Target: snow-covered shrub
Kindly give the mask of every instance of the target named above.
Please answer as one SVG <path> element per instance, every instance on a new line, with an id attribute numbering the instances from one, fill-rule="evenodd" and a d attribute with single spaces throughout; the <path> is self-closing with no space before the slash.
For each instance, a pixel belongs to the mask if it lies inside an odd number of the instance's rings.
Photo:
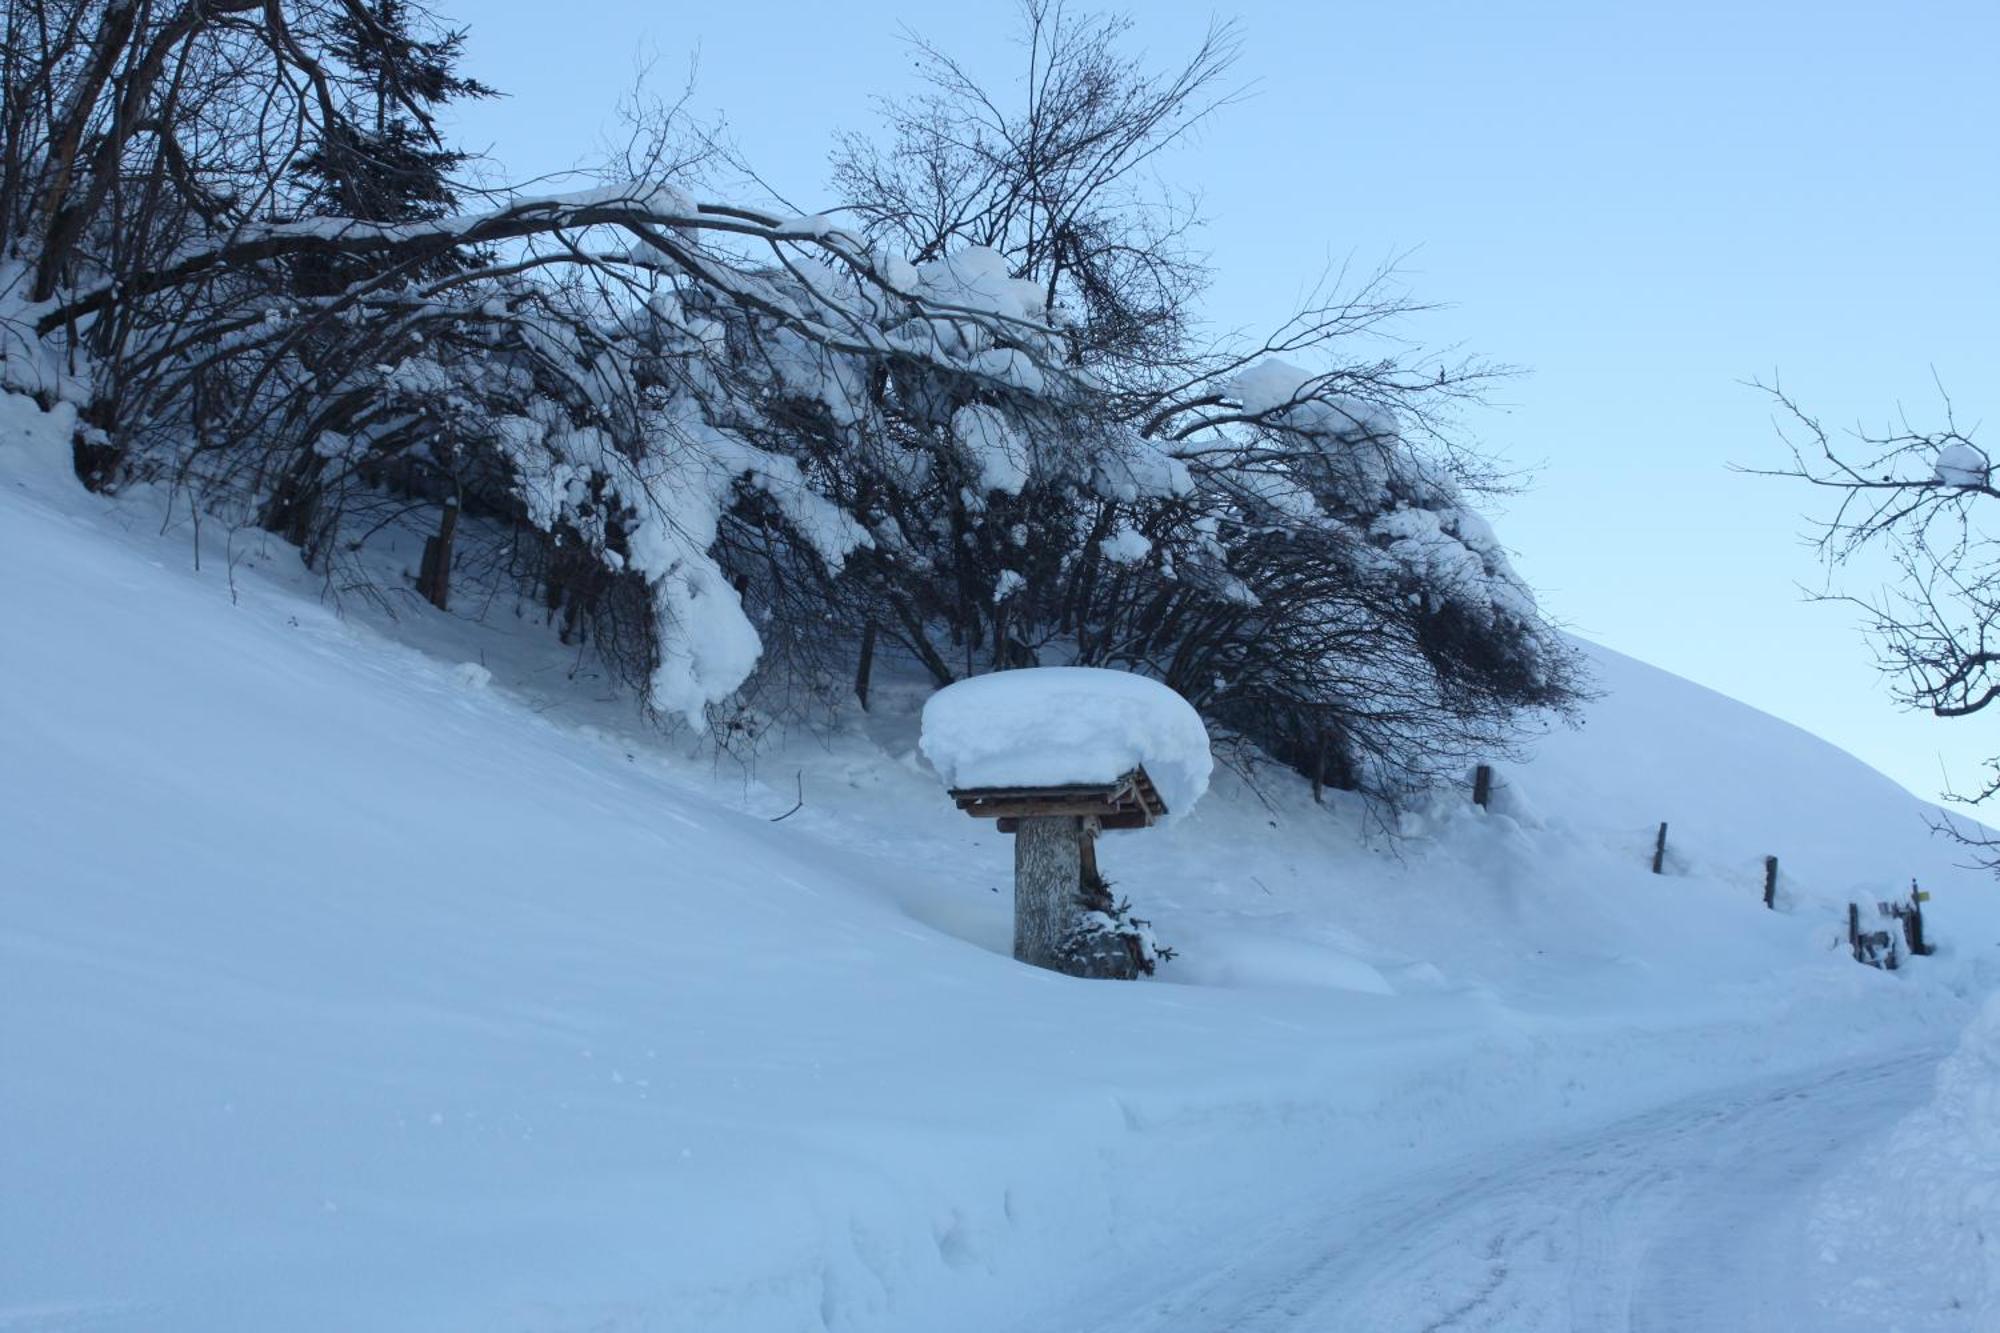
<path id="1" fill-rule="evenodd" d="M 1579 668 L 1475 508 L 1484 483 L 1479 463 L 1450 436 L 1453 405 L 1476 394 L 1485 372 L 1478 364 L 1405 363 L 1368 338 L 1408 306 L 1381 282 L 1308 303 L 1261 344 L 1198 335 L 1198 294 L 1215 276 L 1191 247 L 1173 202 L 1105 183 L 1090 164 L 1108 139 L 1143 161 L 1171 144 L 1229 56 L 1205 45 L 1173 77 L 1154 79 L 1117 50 L 1116 21 L 1063 22 L 1030 9 L 1028 48 L 1048 54 L 1034 100 L 1013 118 L 999 92 L 977 89 L 949 57 L 921 47 L 927 92 L 890 108 L 888 147 L 850 136 L 837 157 L 837 179 L 873 245 L 932 258 L 908 270 L 910 286 L 1001 316 L 959 348 L 1011 373 L 1009 396 L 933 363 L 880 376 L 864 399 L 799 400 L 787 429 L 759 444 L 800 457 L 802 473 L 849 503 L 874 539 L 827 582 L 799 578 L 800 559 L 770 557 L 767 534 L 723 528 L 724 558 L 779 621 L 814 625 L 766 659 L 844 690 L 860 643 L 889 642 L 941 684 L 981 671 L 1037 664 L 1114 666 L 1158 676 L 1218 721 L 1323 781 L 1403 803 L 1474 758 L 1505 753 L 1524 713 L 1566 707 L 1579 692 Z M 1074 394 L 1050 395 L 1049 364 L 1075 368 Z M 1052 241 L 1036 219 L 1069 217 L 1072 231 Z"/>
<path id="2" fill-rule="evenodd" d="M 1325 781 L 1396 800 L 1503 744 L 1521 711 L 1563 705 L 1576 670 L 1475 509 L 1479 477 L 1445 430 L 1453 404 L 1478 392 L 1481 367 L 1387 355 L 1369 336 L 1409 304 L 1379 285 L 1311 300 L 1264 341 L 1205 340 L 1198 297 L 1212 279 L 1177 202 L 1132 184 L 1199 117 L 1232 55 L 1216 37 L 1165 78 L 1119 52 L 1120 22 L 1027 9 L 1044 75 L 1015 113 L 934 52 L 922 59 L 930 92 L 892 114 L 884 148 L 846 139 L 835 172 L 857 226 L 697 198 L 700 147 L 683 153 L 670 124 L 638 147 L 634 177 L 557 195 L 503 195 L 463 213 L 448 176 L 459 159 L 424 131 L 433 103 L 485 91 L 454 73 L 458 40 L 401 8 L 395 25 L 357 26 L 342 6 L 282 12 L 110 6 L 93 40 L 106 68 L 151 50 L 180 72 L 174 86 L 93 82 L 94 61 L 48 61 L 46 95 L 21 99 L 40 156 L 0 163 L 5 253 L 19 258 L 6 377 L 45 385 L 54 364 L 78 402 L 78 471 L 99 488 L 150 477 L 189 488 L 198 503 L 285 536 L 322 567 L 394 524 L 433 524 L 420 592 L 442 606 L 454 576 L 538 598 L 565 639 L 590 642 L 659 715 L 711 722 L 763 668 L 756 708 L 775 716 L 865 685 L 877 643 L 944 683 L 989 669 L 1042 663 L 1118 666 L 1164 679 L 1211 717 Z M 378 105 L 384 69 L 417 91 L 393 108 Z M 267 104 L 245 88 L 293 89 Z"/>
<path id="3" fill-rule="evenodd" d="M 1110 979 L 1127 979 L 1154 975 L 1159 964 L 1175 958 L 1175 950 L 1156 941 L 1149 920 L 1133 915 L 1129 899 L 1113 899 L 1106 881 L 1086 882 L 1076 920 L 1059 949 L 1072 975 Z"/>

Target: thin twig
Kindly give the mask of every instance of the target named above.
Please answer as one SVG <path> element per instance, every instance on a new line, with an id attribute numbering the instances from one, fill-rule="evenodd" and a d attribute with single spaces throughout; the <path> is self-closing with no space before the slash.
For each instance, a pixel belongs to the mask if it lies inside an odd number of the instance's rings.
<path id="1" fill-rule="evenodd" d="M 780 822 L 794 814 L 803 807 L 803 772 L 801 768 L 797 773 L 798 789 L 798 799 L 794 806 L 782 814 L 771 818 L 769 822 Z"/>

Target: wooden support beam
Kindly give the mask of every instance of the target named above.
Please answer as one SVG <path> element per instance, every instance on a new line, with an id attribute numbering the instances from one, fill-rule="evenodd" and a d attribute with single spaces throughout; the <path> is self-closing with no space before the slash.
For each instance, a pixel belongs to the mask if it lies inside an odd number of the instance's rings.
<path id="1" fill-rule="evenodd" d="M 1150 827 L 1154 821 L 1137 811 L 1115 811 L 1110 813 L 1090 812 L 1080 814 L 1076 817 L 1095 820 L 1099 829 L 1126 830 Z M 1016 833 L 1022 821 L 1022 817 L 1010 816 L 1001 816 L 996 819 L 996 830 L 1002 834 Z"/>

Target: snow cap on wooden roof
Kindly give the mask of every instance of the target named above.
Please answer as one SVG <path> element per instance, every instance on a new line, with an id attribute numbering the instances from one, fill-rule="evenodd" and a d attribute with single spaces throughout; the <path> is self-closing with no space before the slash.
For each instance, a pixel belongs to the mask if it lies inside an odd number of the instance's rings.
<path id="1" fill-rule="evenodd" d="M 954 684 L 934 694 L 923 709 L 921 750 L 968 813 L 1011 819 L 1023 813 L 1084 813 L 1098 816 L 1106 828 L 1137 827 L 1187 814 L 1205 792 L 1212 767 L 1207 732 L 1194 707 L 1165 684 L 1132 673 L 1092 668 L 1027 668 L 978 676 Z"/>

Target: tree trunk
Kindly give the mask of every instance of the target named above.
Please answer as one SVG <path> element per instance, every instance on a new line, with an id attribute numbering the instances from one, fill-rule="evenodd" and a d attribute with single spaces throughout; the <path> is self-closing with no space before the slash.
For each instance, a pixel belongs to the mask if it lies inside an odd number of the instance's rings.
<path id="1" fill-rule="evenodd" d="M 459 506 L 455 496 L 446 500 L 437 534 L 426 540 L 418 580 L 420 594 L 441 611 L 448 609 L 450 572 Z"/>
<path id="2" fill-rule="evenodd" d="M 1072 923 L 1081 872 L 1082 823 L 1076 816 L 1028 816 L 1021 818 L 1015 837 L 1015 910 L 1014 955 L 1017 960 L 1054 970 L 1061 970 L 1060 947 Z"/>
<path id="3" fill-rule="evenodd" d="M 304 548 L 309 540 L 317 503 L 318 483 L 326 461 L 308 446 L 298 450 L 259 517 L 259 527 L 282 537 L 293 545 Z"/>
<path id="4" fill-rule="evenodd" d="M 867 710 L 873 660 L 878 630 L 875 622 L 871 620 L 864 626 L 855 681 L 855 692 L 863 712 Z"/>

